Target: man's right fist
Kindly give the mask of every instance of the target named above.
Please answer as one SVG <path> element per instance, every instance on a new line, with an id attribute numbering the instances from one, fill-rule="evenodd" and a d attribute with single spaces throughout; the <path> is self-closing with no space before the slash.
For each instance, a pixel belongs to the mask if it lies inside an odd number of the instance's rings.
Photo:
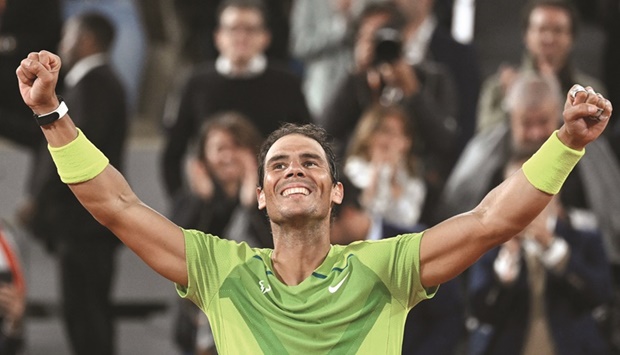
<path id="1" fill-rule="evenodd" d="M 59 103 L 55 93 L 56 86 L 61 65 L 61 59 L 56 55 L 47 51 L 31 52 L 27 58 L 22 61 L 16 71 L 20 92 L 25 103 L 37 114 L 44 114 L 53 111 L 58 107 Z"/>

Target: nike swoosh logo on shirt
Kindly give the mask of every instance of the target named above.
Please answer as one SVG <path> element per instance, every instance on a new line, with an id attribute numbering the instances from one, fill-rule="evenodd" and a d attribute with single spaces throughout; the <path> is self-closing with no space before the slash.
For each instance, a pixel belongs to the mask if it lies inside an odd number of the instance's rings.
<path id="1" fill-rule="evenodd" d="M 349 272 L 339 283 L 334 286 L 330 286 L 328 289 L 329 292 L 333 294 L 334 293 L 339 289 L 348 277 L 349 276 Z"/>

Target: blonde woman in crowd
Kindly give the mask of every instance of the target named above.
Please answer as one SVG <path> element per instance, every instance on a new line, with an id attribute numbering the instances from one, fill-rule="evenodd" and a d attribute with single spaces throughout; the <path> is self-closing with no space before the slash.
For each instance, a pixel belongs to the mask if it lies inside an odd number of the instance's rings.
<path id="1" fill-rule="evenodd" d="M 414 133 L 411 119 L 401 107 L 397 106 L 384 107 L 380 105 L 376 105 L 369 108 L 363 115 L 357 126 L 349 146 L 344 166 L 344 172 L 354 185 L 362 190 L 360 203 L 387 227 L 411 231 L 415 229 L 421 215 L 426 195 L 426 187 L 420 171 L 414 151 Z"/>

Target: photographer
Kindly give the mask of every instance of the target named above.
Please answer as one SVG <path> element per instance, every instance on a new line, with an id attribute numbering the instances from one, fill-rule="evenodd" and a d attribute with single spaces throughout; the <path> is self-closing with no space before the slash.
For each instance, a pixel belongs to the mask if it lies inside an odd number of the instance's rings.
<path id="1" fill-rule="evenodd" d="M 407 111 L 417 132 L 415 152 L 420 158 L 424 166 L 425 178 L 429 186 L 429 194 L 422 218 L 423 222 L 427 212 L 432 208 L 436 194 L 440 191 L 444 180 L 450 170 L 456 155 L 454 142 L 458 132 L 457 124 L 455 119 L 457 103 L 454 85 L 445 69 L 437 64 L 428 62 L 413 66 L 408 65 L 402 54 L 401 32 L 407 21 L 394 4 L 382 3 L 368 6 L 362 13 L 358 21 L 354 51 L 355 61 L 355 71 L 344 80 L 327 107 L 323 119 L 326 129 L 334 138 L 341 157 L 349 139 L 349 136 L 364 110 L 373 104 L 378 102 L 384 106 L 395 105 L 402 105 Z"/>

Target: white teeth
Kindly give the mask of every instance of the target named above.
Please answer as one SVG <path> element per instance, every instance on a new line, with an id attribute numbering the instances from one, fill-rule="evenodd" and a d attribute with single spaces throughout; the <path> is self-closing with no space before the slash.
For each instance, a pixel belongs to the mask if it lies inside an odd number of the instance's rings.
<path id="1" fill-rule="evenodd" d="M 282 195 L 286 197 L 287 196 L 294 194 L 300 194 L 307 195 L 311 192 L 307 189 L 302 187 L 293 187 L 295 188 L 290 188 L 283 191 Z"/>

